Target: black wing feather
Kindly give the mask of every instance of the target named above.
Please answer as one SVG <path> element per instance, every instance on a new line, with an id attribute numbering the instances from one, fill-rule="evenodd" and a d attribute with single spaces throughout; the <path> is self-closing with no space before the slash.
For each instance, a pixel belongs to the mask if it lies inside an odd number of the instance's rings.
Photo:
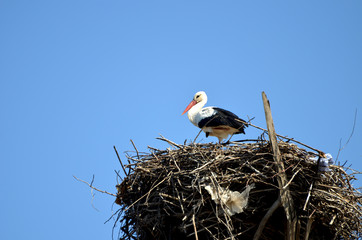
<path id="1" fill-rule="evenodd" d="M 242 119 L 233 113 L 227 110 L 219 108 L 214 107 L 213 109 L 217 111 L 218 113 L 214 115 L 207 118 L 202 119 L 198 124 L 199 128 L 208 127 L 215 127 L 223 125 L 226 125 L 234 128 L 239 130 L 240 132 L 237 133 L 245 133 L 244 130 L 246 126 L 245 124 L 240 122 L 234 119 L 236 119 L 240 120 L 244 122 L 246 121 Z"/>

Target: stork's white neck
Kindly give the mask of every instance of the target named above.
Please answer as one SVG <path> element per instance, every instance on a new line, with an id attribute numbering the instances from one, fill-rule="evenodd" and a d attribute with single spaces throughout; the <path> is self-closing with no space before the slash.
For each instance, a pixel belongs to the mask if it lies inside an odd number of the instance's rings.
<path id="1" fill-rule="evenodd" d="M 188 117 L 191 122 L 196 126 L 197 126 L 198 121 L 196 121 L 195 117 L 200 111 L 206 103 L 207 102 L 207 98 L 204 98 L 204 99 L 193 106 L 188 112 Z"/>

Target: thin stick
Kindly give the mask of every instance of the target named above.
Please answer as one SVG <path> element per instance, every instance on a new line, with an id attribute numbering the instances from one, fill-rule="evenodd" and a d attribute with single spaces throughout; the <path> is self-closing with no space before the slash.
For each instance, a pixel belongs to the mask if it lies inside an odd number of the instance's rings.
<path id="1" fill-rule="evenodd" d="M 314 181 L 313 181 L 310 186 L 309 191 L 308 189 L 308 193 L 305 204 L 304 205 L 303 209 L 305 212 L 309 201 L 309 197 L 310 198 L 314 183 Z"/>
<path id="2" fill-rule="evenodd" d="M 91 189 L 91 193 L 92 197 L 91 204 L 94 209 L 99 212 L 99 210 L 95 207 L 93 203 L 95 196 L 95 195 L 93 191 L 95 189 Z M 90 184 L 92 187 L 94 180 L 95 177 L 93 173 L 91 184 L 90 182 Z"/>
<path id="3" fill-rule="evenodd" d="M 175 143 L 170 140 L 166 139 L 165 137 L 160 134 L 161 138 L 159 137 L 155 139 L 158 139 L 164 141 L 170 144 L 171 145 L 181 149 L 184 148 L 180 145 Z"/>
<path id="4" fill-rule="evenodd" d="M 78 178 L 73 175 L 73 177 L 77 180 L 86 184 L 91 188 L 99 192 L 104 193 L 115 197 L 118 195 L 110 193 L 106 191 L 101 190 L 96 188 L 87 182 Z M 93 184 L 93 179 L 92 182 Z"/>
<path id="5" fill-rule="evenodd" d="M 137 158 L 140 159 L 138 150 L 137 149 L 132 139 L 130 139 L 131 142 L 133 146 L 136 151 L 137 155 Z"/>
<path id="6" fill-rule="evenodd" d="M 116 177 L 117 185 L 119 184 L 118 179 L 118 178 L 122 180 L 120 181 L 123 181 L 123 178 L 120 176 L 119 171 L 114 170 L 114 171 L 118 177 L 117 179 Z"/>
<path id="7" fill-rule="evenodd" d="M 313 213 L 314 215 L 315 209 L 310 216 L 309 215 L 306 227 L 304 240 L 308 240 L 309 238 L 309 236 L 311 229 L 312 224 L 314 220 Z"/>
<path id="8" fill-rule="evenodd" d="M 296 175 L 300 172 L 301 169 L 298 169 L 293 175 L 289 181 L 283 188 L 284 189 L 286 189 L 292 181 Z"/>
<path id="9" fill-rule="evenodd" d="M 258 228 L 254 235 L 253 240 L 257 240 L 259 239 L 266 224 L 268 220 L 279 206 L 281 206 L 281 202 L 280 198 L 278 198 L 269 209 L 259 224 Z"/>
<path id="10" fill-rule="evenodd" d="M 194 144 L 196 140 L 202 131 L 202 129 L 201 129 L 195 138 L 193 142 Z"/>
<path id="11" fill-rule="evenodd" d="M 114 149 L 116 153 L 118 159 L 120 163 L 124 173 L 125 173 L 125 176 L 128 176 L 128 174 L 127 174 L 124 166 L 121 160 L 117 150 L 115 146 L 113 146 Z"/>
<path id="12" fill-rule="evenodd" d="M 315 175 L 315 177 L 312 182 L 308 191 L 308 195 L 307 196 L 306 201 L 303 208 L 304 212 L 307 208 L 307 204 L 308 206 L 309 199 L 313 190 L 317 177 L 318 177 L 319 167 L 321 159 L 321 157 L 323 156 L 319 155 L 316 166 Z"/>
<path id="13" fill-rule="evenodd" d="M 336 162 L 337 162 L 340 152 L 344 149 L 349 142 L 354 132 L 356 122 L 357 114 L 357 110 L 356 108 L 355 113 L 353 125 L 353 127 L 350 135 L 347 141 L 342 148 L 339 148 L 338 153 L 336 158 Z"/>
<path id="14" fill-rule="evenodd" d="M 194 229 L 195 235 L 195 239 L 198 240 L 197 227 L 196 229 L 195 218 L 195 214 L 193 214 L 192 218 Z"/>
<path id="15" fill-rule="evenodd" d="M 277 134 L 276 135 L 276 136 L 295 142 L 301 145 L 306 147 L 319 153 L 323 153 L 323 152 L 317 149 L 303 143 L 292 138 L 290 138 Z M 252 124 L 248 122 L 242 121 L 238 119 L 235 119 L 235 120 L 251 126 L 258 129 L 262 130 L 267 133 L 269 132 L 267 130 Z"/>

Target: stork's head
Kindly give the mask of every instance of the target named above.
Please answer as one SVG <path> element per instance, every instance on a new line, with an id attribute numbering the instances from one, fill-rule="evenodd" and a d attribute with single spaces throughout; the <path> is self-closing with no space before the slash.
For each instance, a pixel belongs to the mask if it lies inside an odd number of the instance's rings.
<path id="1" fill-rule="evenodd" d="M 197 101 L 195 102 L 198 103 L 202 101 L 207 101 L 207 96 L 205 92 L 204 91 L 200 91 L 196 93 L 193 98 L 193 101 Z"/>
<path id="2" fill-rule="evenodd" d="M 193 99 L 187 107 L 182 114 L 182 115 L 192 108 L 192 107 L 201 102 L 202 102 L 202 106 L 203 105 L 207 102 L 207 96 L 205 92 L 204 91 L 200 91 L 198 92 L 194 95 Z"/>

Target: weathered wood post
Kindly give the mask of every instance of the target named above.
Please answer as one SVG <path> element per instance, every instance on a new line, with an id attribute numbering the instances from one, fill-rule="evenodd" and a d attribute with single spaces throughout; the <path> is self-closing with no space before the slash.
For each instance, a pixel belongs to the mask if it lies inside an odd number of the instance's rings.
<path id="1" fill-rule="evenodd" d="M 272 148 L 274 161 L 276 162 L 277 169 L 278 175 L 277 179 L 280 192 L 280 200 L 285 212 L 287 220 L 287 225 L 286 238 L 284 239 L 291 240 L 296 240 L 296 215 L 292 198 L 289 189 L 287 185 L 288 181 L 285 171 L 284 164 L 282 160 L 278 145 L 277 139 L 271 112 L 270 104 L 265 93 L 263 91 L 262 94 L 263 101 L 266 120 L 269 138 Z"/>

